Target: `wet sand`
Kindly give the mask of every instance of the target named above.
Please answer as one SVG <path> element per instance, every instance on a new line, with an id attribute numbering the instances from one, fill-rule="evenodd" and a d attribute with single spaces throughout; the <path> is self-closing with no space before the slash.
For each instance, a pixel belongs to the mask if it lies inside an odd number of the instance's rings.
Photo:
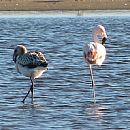
<path id="1" fill-rule="evenodd" d="M 55 10 L 129 10 L 130 8 L 130 1 L 128 0 L 0 0 L 0 11 L 38 11 Z"/>

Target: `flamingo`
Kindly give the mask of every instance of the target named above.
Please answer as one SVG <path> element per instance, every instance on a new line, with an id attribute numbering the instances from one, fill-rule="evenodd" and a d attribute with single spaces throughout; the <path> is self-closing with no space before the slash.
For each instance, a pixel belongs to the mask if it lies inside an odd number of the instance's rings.
<path id="1" fill-rule="evenodd" d="M 95 87 L 96 89 L 94 79 L 93 77 L 92 66 L 94 64 L 101 66 L 105 59 L 106 53 L 105 43 L 107 38 L 106 30 L 105 30 L 104 26 L 100 25 L 97 25 L 94 30 L 93 37 L 93 41 L 88 44 L 84 47 L 84 51 L 83 54 L 86 62 L 88 63 L 91 77 L 92 84 L 93 90 L 94 103 L 95 101 Z M 101 38 L 101 42 L 98 37 L 99 35 Z"/>
<path id="2" fill-rule="evenodd" d="M 40 77 L 43 73 L 44 72 L 47 70 L 48 66 L 48 64 L 43 54 L 39 51 L 31 52 L 27 52 L 27 50 L 25 46 L 21 45 L 17 45 L 15 49 L 14 48 L 13 61 L 15 62 L 17 73 L 18 71 L 21 75 L 22 74 L 27 77 L 30 77 L 31 83 L 32 83 L 30 88 L 22 101 L 24 104 L 25 100 L 30 92 L 31 91 L 32 98 L 31 102 L 33 105 L 33 100 L 34 94 L 33 96 L 34 91 L 33 93 L 34 85 L 34 79 Z"/>

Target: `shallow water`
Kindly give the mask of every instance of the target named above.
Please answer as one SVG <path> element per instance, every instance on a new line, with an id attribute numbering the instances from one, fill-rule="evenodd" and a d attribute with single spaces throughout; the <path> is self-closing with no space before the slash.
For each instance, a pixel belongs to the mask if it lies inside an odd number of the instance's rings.
<path id="1" fill-rule="evenodd" d="M 130 15 L 111 15 L 107 15 L 79 16 L 63 16 L 56 17 L 41 15 L 38 17 L 27 15 L 25 17 L 18 14 L 12 17 L 9 14 L 3 17 L 3 15 L 0 16 L 0 91 L 0 128 L 10 130 L 18 129 L 23 130 L 38 130 L 42 129 L 47 130 L 101 130 L 107 129 L 114 130 L 126 130 L 130 129 L 129 121 L 130 121 L 130 71 L 129 73 L 130 67 L 129 63 L 130 61 L 130 55 L 129 51 L 130 45 Z M 32 100 L 28 97 L 24 106 L 21 102 L 29 88 L 30 84 L 29 79 L 21 75 L 16 72 L 14 64 L 12 60 L 13 50 L 16 45 L 23 43 L 30 50 L 39 50 L 45 53 L 49 66 L 49 70 L 43 75 L 35 81 L 34 100 L 34 105 L 32 106 L 30 102 Z M 88 67 L 85 62 L 82 54 L 84 45 L 88 43 L 91 40 L 93 27 L 98 24 L 102 24 L 106 27 L 108 38 L 106 45 L 107 51 L 107 56 L 105 62 L 101 67 L 93 66 L 94 77 L 96 82 L 96 104 L 93 103 L 92 90 Z"/>

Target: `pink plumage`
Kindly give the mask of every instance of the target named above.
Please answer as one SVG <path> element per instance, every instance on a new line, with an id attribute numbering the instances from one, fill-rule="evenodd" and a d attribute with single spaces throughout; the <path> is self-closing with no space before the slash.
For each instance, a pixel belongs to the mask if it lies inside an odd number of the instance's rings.
<path id="1" fill-rule="evenodd" d="M 84 47 L 84 51 L 83 54 L 86 61 L 89 65 L 90 73 L 92 82 L 92 86 L 94 91 L 93 93 L 94 97 L 94 102 L 95 100 L 95 86 L 92 70 L 92 64 L 102 65 L 103 61 L 104 62 L 106 55 L 106 49 L 104 45 L 107 38 L 106 30 L 105 29 L 102 25 L 98 25 L 94 30 L 93 35 L 93 41 L 88 44 Z"/>

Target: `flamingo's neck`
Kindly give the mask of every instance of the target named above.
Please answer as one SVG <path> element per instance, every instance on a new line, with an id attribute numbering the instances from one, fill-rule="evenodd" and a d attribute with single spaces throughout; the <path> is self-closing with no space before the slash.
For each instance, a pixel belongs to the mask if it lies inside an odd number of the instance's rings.
<path id="1" fill-rule="evenodd" d="M 96 33 L 94 33 L 93 36 L 93 41 L 96 43 L 100 43 L 99 39 L 98 38 Z"/>

